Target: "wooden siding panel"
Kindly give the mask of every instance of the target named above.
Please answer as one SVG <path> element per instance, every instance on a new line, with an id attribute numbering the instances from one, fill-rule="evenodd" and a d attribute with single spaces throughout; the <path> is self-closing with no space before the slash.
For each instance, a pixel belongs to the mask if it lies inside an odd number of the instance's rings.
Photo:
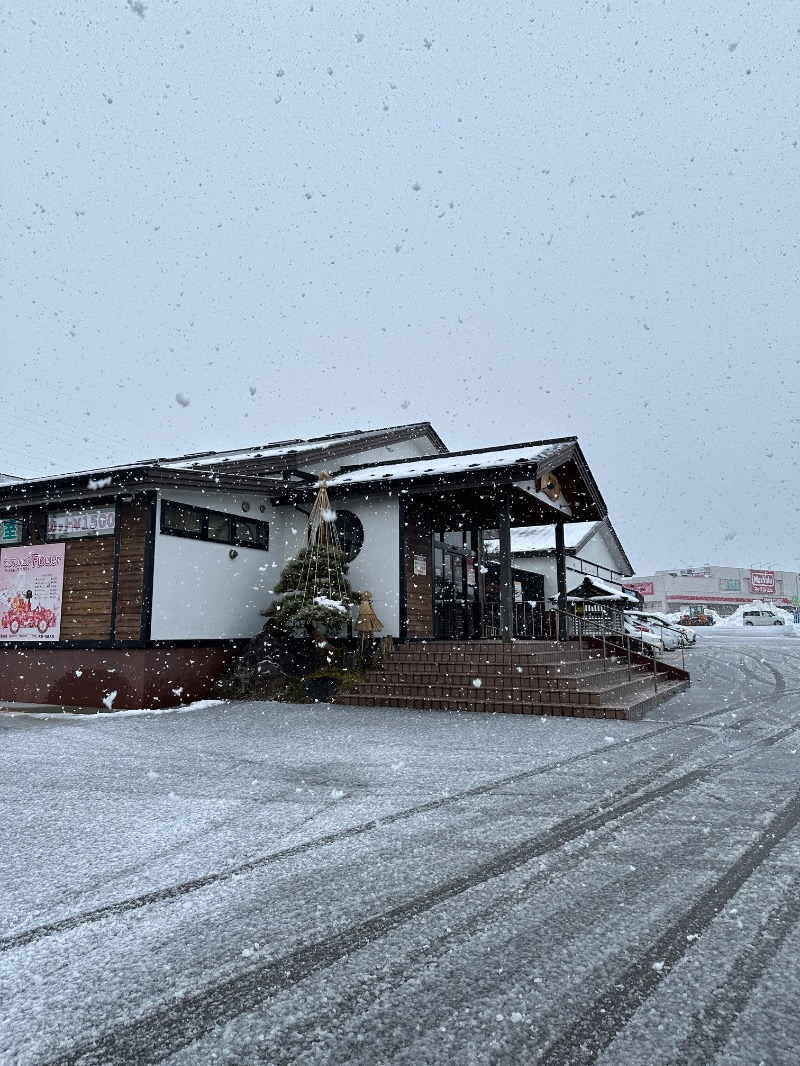
<path id="1" fill-rule="evenodd" d="M 111 635 L 115 541 L 113 536 L 65 541 L 65 557 L 62 619 L 60 639 L 80 641 L 109 640 Z"/>
<path id="2" fill-rule="evenodd" d="M 115 633 L 115 640 L 138 641 L 141 637 L 143 594 L 148 513 L 148 505 L 143 500 L 128 504 L 122 504 L 120 510 L 120 546 Z"/>
<path id="3" fill-rule="evenodd" d="M 413 506 L 410 501 L 406 506 L 405 547 L 405 575 L 406 579 L 408 634 L 408 638 L 433 637 L 433 600 L 432 517 L 427 511 Z M 414 575 L 414 555 L 423 556 L 426 561 L 427 574 L 423 575 Z"/>

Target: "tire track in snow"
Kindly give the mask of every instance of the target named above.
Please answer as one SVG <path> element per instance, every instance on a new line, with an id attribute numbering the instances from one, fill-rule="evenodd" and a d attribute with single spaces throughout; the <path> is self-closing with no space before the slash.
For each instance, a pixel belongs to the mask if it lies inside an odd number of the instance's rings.
<path id="1" fill-rule="evenodd" d="M 596 757 L 606 756 L 692 725 L 701 725 L 710 719 L 742 709 L 770 705 L 789 693 L 785 691 L 773 692 L 756 701 L 744 699 L 738 704 L 728 704 L 689 719 L 669 724 L 638 737 L 628 738 L 618 744 L 606 745 L 576 755 L 437 798 L 409 808 L 271 852 L 264 856 L 221 871 L 216 871 L 169 886 L 53 921 L 0 938 L 0 953 L 26 946 L 38 940 L 119 915 L 182 897 L 205 888 L 227 882 L 290 858 L 353 839 L 381 828 L 466 800 L 486 795 L 503 787 L 545 775 Z M 660 768 L 662 773 L 677 765 L 674 759 Z"/>
<path id="2" fill-rule="evenodd" d="M 601 810 L 580 812 L 540 835 L 512 846 L 468 872 L 450 879 L 404 903 L 295 950 L 282 957 L 241 971 L 201 990 L 177 995 L 164 1001 L 154 1009 L 78 1045 L 55 1058 L 43 1061 L 39 1066 L 149 1066 L 186 1047 L 204 1035 L 335 963 L 437 906 L 519 868 L 531 861 L 644 807 L 703 782 L 732 764 L 732 756 L 725 756 Z M 760 838 L 700 901 L 711 899 L 744 868 L 746 857 L 763 853 L 751 872 L 800 820 L 800 792 Z M 800 723 L 741 749 L 733 758 L 745 756 L 800 729 Z M 661 947 L 662 937 L 656 944 L 652 962 L 667 957 L 666 949 Z M 552 1059 L 549 1066 L 571 1062 L 572 1058 Z M 684 916 L 676 926 L 682 928 L 687 920 Z M 683 953 L 690 946 L 684 935 Z M 745 880 L 745 876 L 736 885 L 736 891 Z"/>
<path id="3" fill-rule="evenodd" d="M 714 990 L 714 1000 L 695 1015 L 692 1032 L 677 1047 L 677 1059 L 685 1066 L 706 1066 L 714 1060 L 726 1043 L 736 1021 L 745 1008 L 758 983 L 800 919 L 800 878 L 793 878 L 780 903 L 764 916 L 756 942 L 747 950 L 738 955 L 731 969 L 728 983 Z"/>
<path id="4" fill-rule="evenodd" d="M 674 923 L 649 947 L 645 953 L 596 998 L 591 1007 L 542 1052 L 536 1066 L 573 1066 L 577 1062 L 589 1066 L 611 1045 L 624 1026 L 688 952 L 696 938 L 700 936 L 752 875 L 800 823 L 800 791 L 780 811 L 766 830 L 678 921 Z M 758 978 L 760 965 L 765 967 L 788 933 L 800 904 L 796 899 L 786 906 L 783 924 L 786 928 L 784 936 L 765 943 L 761 952 L 756 953 L 751 965 L 754 980 Z M 752 983 L 746 977 L 742 984 L 736 983 L 733 1004 L 743 997 L 745 1002 Z M 725 1039 L 725 1024 L 719 1024 L 711 1040 Z M 712 1059 L 693 1057 L 687 1061 L 705 1066 Z M 722 1023 L 729 1017 L 731 1025 L 735 1017 L 729 1010 Z"/>

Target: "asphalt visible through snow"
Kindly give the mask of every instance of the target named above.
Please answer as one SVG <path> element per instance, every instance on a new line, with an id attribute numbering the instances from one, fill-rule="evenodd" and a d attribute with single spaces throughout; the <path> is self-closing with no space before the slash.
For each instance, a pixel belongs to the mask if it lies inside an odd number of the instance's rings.
<path id="1" fill-rule="evenodd" d="M 0 715 L 0 1063 L 17 1065 L 170 1063 L 373 1064 L 543 1064 L 797 1066 L 800 1033 L 800 636 L 787 631 L 708 631 L 687 655 L 693 686 L 637 723 L 268 704 L 222 704 L 186 712 L 92 717 Z"/>

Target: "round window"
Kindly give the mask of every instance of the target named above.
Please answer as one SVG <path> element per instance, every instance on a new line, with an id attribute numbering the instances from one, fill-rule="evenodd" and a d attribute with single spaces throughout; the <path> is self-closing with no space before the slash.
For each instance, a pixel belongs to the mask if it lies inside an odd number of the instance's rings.
<path id="1" fill-rule="evenodd" d="M 364 533 L 363 526 L 360 520 L 354 513 L 344 510 L 338 510 L 335 523 L 339 540 L 348 562 L 352 561 L 362 549 L 364 541 Z"/>

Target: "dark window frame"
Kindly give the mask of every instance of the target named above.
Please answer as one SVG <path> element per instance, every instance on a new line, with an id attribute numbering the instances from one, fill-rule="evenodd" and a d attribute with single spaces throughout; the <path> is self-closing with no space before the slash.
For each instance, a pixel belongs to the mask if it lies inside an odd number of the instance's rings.
<path id="1" fill-rule="evenodd" d="M 261 520 L 213 509 L 203 508 L 173 500 L 161 500 L 159 530 L 161 535 L 173 536 L 215 544 L 248 548 L 264 551 L 269 551 L 269 523 Z M 200 531 L 179 530 L 171 528 L 166 524 L 165 513 L 167 507 L 174 507 L 200 516 Z M 260 544 L 241 539 L 236 535 L 237 522 L 246 522 L 264 531 L 264 543 Z M 228 540 L 208 536 L 209 519 L 213 516 L 227 519 L 230 532 Z"/>
<path id="2" fill-rule="evenodd" d="M 363 523 L 358 515 L 354 512 L 347 509 L 337 509 L 337 518 L 335 521 L 337 528 L 337 534 L 342 549 L 345 553 L 348 564 L 356 559 L 360 554 L 364 546 L 366 538 Z M 354 520 L 356 524 L 353 531 L 358 530 L 358 535 L 353 539 L 359 544 L 351 556 L 349 549 L 348 551 L 345 546 L 347 541 L 346 537 L 340 530 L 338 524 L 339 519 L 345 517 L 349 520 Z"/>

